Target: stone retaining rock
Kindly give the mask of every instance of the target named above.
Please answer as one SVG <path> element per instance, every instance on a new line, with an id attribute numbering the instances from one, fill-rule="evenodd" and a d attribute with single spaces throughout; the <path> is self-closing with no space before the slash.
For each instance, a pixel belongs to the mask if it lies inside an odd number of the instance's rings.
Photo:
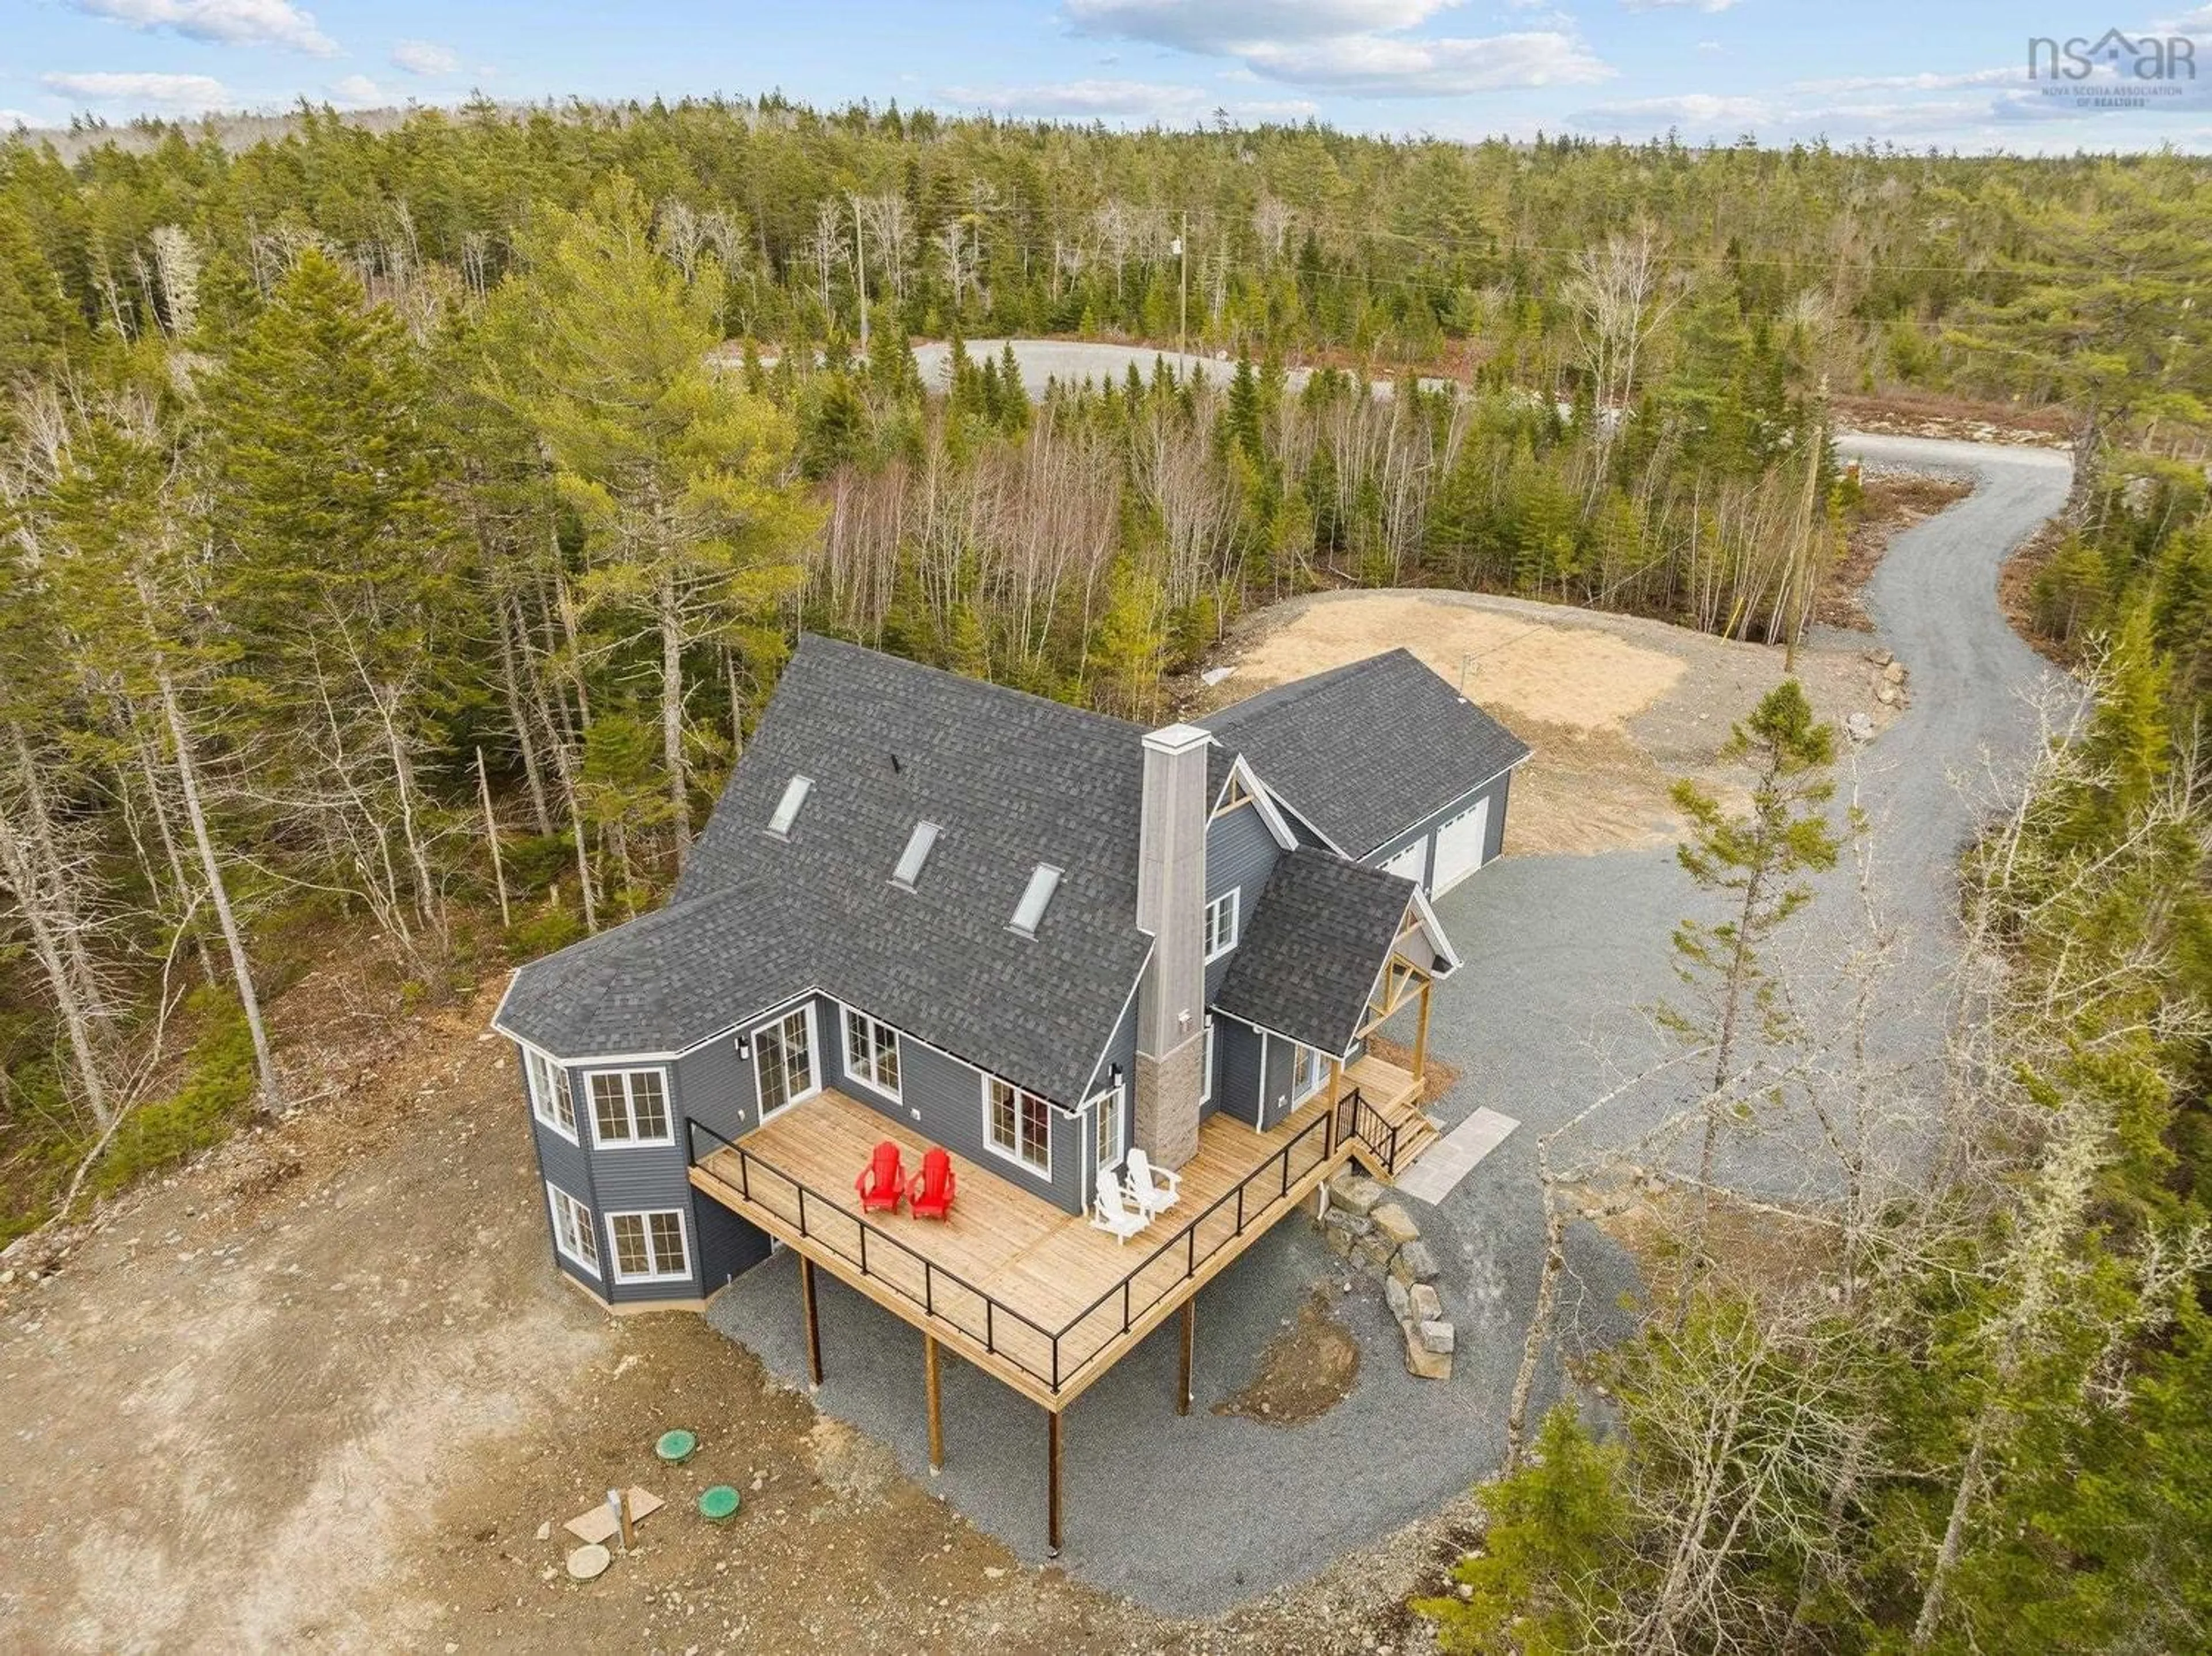
<path id="1" fill-rule="evenodd" d="M 1386 1201 L 1389 1192 L 1380 1183 L 1348 1168 L 1340 1171 L 1328 1181 L 1331 1205 L 1363 1217 L 1371 1215 L 1376 1208 Z"/>
<path id="2" fill-rule="evenodd" d="M 1377 1231 L 1389 1237 L 1394 1247 L 1419 1239 L 1419 1230 L 1402 1207 L 1395 1202 L 1388 1202 L 1373 1209 L 1370 1216 Z"/>
<path id="3" fill-rule="evenodd" d="M 1434 1256 L 1411 1216 L 1379 1182 L 1346 1168 L 1328 1181 L 1328 1199 L 1321 1223 L 1332 1252 L 1372 1265 L 1382 1273 L 1386 1303 L 1406 1342 L 1407 1371 L 1418 1378 L 1449 1380 L 1452 1373 L 1456 1330 L 1443 1315 L 1442 1300 L 1434 1283 L 1439 1272 Z"/>
<path id="4" fill-rule="evenodd" d="M 1432 1253 L 1425 1241 L 1417 1239 L 1402 1245 L 1390 1259 L 1389 1268 L 1393 1275 L 1407 1284 L 1433 1283 L 1441 1273 Z"/>

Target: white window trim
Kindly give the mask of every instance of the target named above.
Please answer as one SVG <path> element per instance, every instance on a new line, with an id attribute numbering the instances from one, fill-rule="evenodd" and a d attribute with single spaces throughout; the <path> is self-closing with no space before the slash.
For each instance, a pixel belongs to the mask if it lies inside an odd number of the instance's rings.
<path id="1" fill-rule="evenodd" d="M 1213 917 L 1215 911 L 1220 910 L 1226 915 L 1225 940 L 1217 947 L 1210 947 L 1204 957 L 1208 964 L 1237 948 L 1241 936 L 1241 889 L 1232 886 L 1229 890 L 1206 905 L 1205 931 L 1209 944 L 1214 933 Z"/>
<path id="2" fill-rule="evenodd" d="M 690 1280 L 691 1273 L 688 1220 L 682 1208 L 650 1210 L 627 1210 L 608 1212 L 605 1216 L 608 1265 L 617 1284 Z M 678 1220 L 679 1244 L 682 1253 L 682 1268 L 677 1271 L 627 1274 L 620 1269 L 620 1253 L 615 1239 L 615 1221 L 630 1216 L 646 1221 L 645 1235 L 648 1253 L 652 1250 L 651 1216 L 672 1213 Z"/>
<path id="3" fill-rule="evenodd" d="M 896 1028 L 853 1006 L 839 1003 L 841 1016 L 841 1067 L 848 1078 L 866 1086 L 878 1095 L 902 1103 L 902 1084 L 907 1069 L 902 1035 Z M 897 1085 L 886 1087 L 872 1074 L 854 1069 L 851 1060 L 851 1021 L 857 1019 L 866 1024 L 873 1034 L 887 1034 L 890 1036 L 899 1081 Z M 872 1037 L 868 1044 L 872 1064 L 875 1042 Z"/>
<path id="4" fill-rule="evenodd" d="M 1209 1013 L 1204 1016 L 1202 1033 L 1200 1104 L 1211 1102 L 1212 1094 L 1214 1065 L 1216 1054 L 1216 1023 L 1212 1015 Z"/>
<path id="5" fill-rule="evenodd" d="M 1094 1114 L 1089 1120 L 1091 1143 L 1094 1163 L 1094 1173 L 1119 1168 L 1126 1161 L 1127 1151 L 1127 1113 L 1123 1088 L 1116 1085 L 1095 1094 L 1090 1102 L 1091 1108 L 1101 1111 L 1110 1108 L 1115 1118 L 1115 1152 L 1110 1158 L 1097 1155 L 1099 1118 Z"/>
<path id="6" fill-rule="evenodd" d="M 1300 1043 L 1294 1046 L 1292 1072 L 1292 1107 L 1302 1105 L 1322 1092 L 1327 1085 L 1329 1071 L 1329 1056 L 1321 1050 Z M 1306 1057 L 1310 1052 L 1318 1061 L 1316 1077 L 1312 1086 L 1301 1089 L 1298 1085 Z"/>
<path id="7" fill-rule="evenodd" d="M 561 1063 L 534 1046 L 519 1042 L 532 1115 L 537 1121 L 571 1143 L 580 1145 L 580 1126 L 575 1119 L 574 1092 L 568 1071 Z M 547 1107 L 549 1101 L 541 1098 L 535 1065 L 543 1065 L 550 1071 L 553 1085 L 558 1089 L 557 1097 L 568 1102 L 569 1120 L 564 1126 L 555 1112 Z"/>
<path id="8" fill-rule="evenodd" d="M 797 1007 L 789 1008 L 755 1026 L 745 1036 L 753 1071 L 757 1115 L 762 1123 L 821 1092 L 823 1085 L 818 1030 L 814 1004 L 810 1000 Z M 762 1085 L 760 1034 L 777 1028 L 795 1012 L 803 1012 L 806 1022 L 809 1063 L 809 1085 L 802 1091 L 791 1095 L 783 1104 L 772 1111 L 766 1107 L 765 1091 Z"/>
<path id="9" fill-rule="evenodd" d="M 596 1067 L 586 1072 L 585 1090 L 592 1118 L 594 1144 L 599 1148 L 611 1149 L 667 1147 L 676 1143 L 677 1112 L 667 1067 L 659 1065 L 638 1065 L 620 1068 Z M 632 1131 L 632 1137 L 609 1139 L 599 1132 L 597 1099 L 592 1083 L 602 1074 L 622 1077 L 625 1113 Z M 632 1077 L 649 1073 L 659 1078 L 664 1116 L 668 1129 L 665 1134 L 653 1137 L 635 1137 L 636 1116 Z"/>
<path id="10" fill-rule="evenodd" d="M 981 1077 L 981 1095 L 984 1146 L 995 1156 L 1021 1169 L 1024 1174 L 1050 1182 L 1052 1162 L 1052 1117 L 1054 1113 L 1049 1100 L 987 1072 Z M 1045 1106 L 1044 1162 L 1041 1168 L 1021 1156 L 1018 1149 L 1021 1115 L 1019 1099 L 1024 1095 L 1036 1099 Z M 1016 1149 L 1008 1149 L 997 1143 L 993 1130 L 993 1083 L 1006 1085 L 1016 1095 Z"/>
<path id="11" fill-rule="evenodd" d="M 580 1221 L 574 1225 L 578 1234 L 591 1239 L 596 1248 L 597 1236 L 590 1208 L 549 1180 L 545 1185 L 554 1243 L 557 1253 L 598 1279 L 601 1277 L 599 1264 L 571 1250 L 562 1238 L 561 1204 L 565 1202 L 573 1208 Z"/>

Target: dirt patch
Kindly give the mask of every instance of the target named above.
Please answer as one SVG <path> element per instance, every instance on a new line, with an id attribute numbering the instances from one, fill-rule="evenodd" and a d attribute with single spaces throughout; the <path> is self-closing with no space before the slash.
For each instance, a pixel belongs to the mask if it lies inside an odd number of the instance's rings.
<path id="1" fill-rule="evenodd" d="M 1330 1288 L 1325 1284 L 1316 1288 L 1262 1352 L 1254 1378 L 1242 1389 L 1215 1404 L 1215 1414 L 1238 1416 L 1279 1426 L 1298 1425 L 1322 1416 L 1346 1398 L 1356 1382 L 1361 1352 L 1356 1338 L 1334 1317 Z"/>
<path id="2" fill-rule="evenodd" d="M 1863 513 L 1848 536 L 1844 556 L 1830 572 L 1815 600 L 1814 617 L 1821 624 L 1870 632 L 1872 624 L 1863 606 L 1863 594 L 1896 534 L 1948 508 L 1972 492 L 1972 483 L 1960 478 L 1869 470 L 1862 476 Z"/>
<path id="3" fill-rule="evenodd" d="M 2028 407 L 1898 388 L 1876 395 L 1830 397 L 1830 404 L 1841 427 L 1857 431 L 1983 442 L 2000 442 L 2060 448 L 2069 447 L 2071 422 L 2064 409 L 2053 405 Z"/>
<path id="4" fill-rule="evenodd" d="M 1665 652 L 1638 646 L 1599 629 L 1465 606 L 1429 593 L 1395 591 L 1352 594 L 1333 603 L 1310 604 L 1279 628 L 1256 637 L 1238 658 L 1235 681 L 1238 696 L 1405 646 L 1436 672 L 1480 696 L 1485 707 L 1505 720 L 1588 730 L 1620 726 L 1674 687 L 1686 670 L 1683 662 Z"/>
<path id="5" fill-rule="evenodd" d="M 1723 640 L 1650 620 L 1480 594 L 1425 590 L 1317 593 L 1249 616 L 1217 653 L 1214 664 L 1232 670 L 1187 711 L 1193 718 L 1266 688 L 1402 646 L 1456 685 L 1464 663 L 1467 693 L 1530 744 L 1534 755 L 1515 776 L 1504 846 L 1506 854 L 1583 854 L 1667 843 L 1682 830 L 1668 792 L 1673 778 L 1689 774 L 1727 800 L 1739 797 L 1741 779 L 1717 759 L 1730 729 L 1784 676 L 1782 648 Z M 1894 714 L 1875 699 L 1875 676 L 1855 648 L 1818 646 L 1800 650 L 1796 670 L 1820 715 L 1834 722 L 1863 711 L 1880 730 Z"/>
<path id="6" fill-rule="evenodd" d="M 1370 1651 L 1390 1639 L 1442 1534 L 1468 1521 L 1464 1501 L 1334 1563 L 1319 1576 L 1203 1623 L 1166 1621 L 1012 1555 L 899 1471 L 890 1452 L 774 1381 L 752 1356 L 690 1313 L 611 1318 L 567 1286 L 550 1265 L 544 1208 L 509 1049 L 484 1031 L 497 983 L 439 1011 L 407 1011 L 349 939 L 270 1009 L 283 1060 L 306 1107 L 112 1204 L 0 1283 L 0 1416 L 8 1425 L 7 1501 L 0 1503 L 0 1648 L 29 1651 L 651 1648 L 866 1653 L 989 1648 L 1009 1655 Z M 570 1582 L 562 1522 L 632 1482 L 668 1501 L 602 1579 Z M 701 1450 L 682 1468 L 661 1467 L 651 1446 L 672 1424 L 696 1431 Z M 716 1482 L 740 1490 L 741 1512 L 726 1526 L 697 1517 L 696 1495 Z"/>

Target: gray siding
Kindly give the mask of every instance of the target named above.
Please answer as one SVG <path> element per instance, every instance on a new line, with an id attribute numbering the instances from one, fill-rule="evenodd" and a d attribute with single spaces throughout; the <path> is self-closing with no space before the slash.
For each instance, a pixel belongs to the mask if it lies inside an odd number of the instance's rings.
<path id="1" fill-rule="evenodd" d="M 580 1099 L 579 1119 L 589 1143 L 605 1297 L 614 1301 L 699 1298 L 697 1231 L 683 1126 L 685 1113 L 684 1063 L 652 1065 L 579 1066 L 575 1071 Z M 598 1145 L 588 1112 L 590 1076 L 604 1069 L 658 1069 L 664 1074 L 671 1119 L 676 1128 L 676 1143 L 665 1145 Z M 688 1279 L 622 1283 L 615 1280 L 612 1244 L 607 1221 L 611 1213 L 677 1209 L 684 1213 L 691 1274 Z"/>
<path id="2" fill-rule="evenodd" d="M 1211 822 L 1207 838 L 1206 900 L 1209 905 L 1233 888 L 1239 891 L 1240 931 L 1252 921 L 1262 889 L 1281 852 L 1256 808 L 1249 804 Z M 1206 965 L 1206 994 L 1209 1005 L 1233 959 L 1233 950 Z"/>
<path id="3" fill-rule="evenodd" d="M 575 1265 L 555 1246 L 550 1202 L 542 1186 L 546 1182 L 559 1187 L 592 1211 L 596 1227 L 598 1210 L 590 1173 L 589 1157 L 582 1148 L 538 1121 L 529 1101 L 527 1073 L 519 1046 L 516 1049 L 523 1109 L 530 1127 L 541 1174 L 541 1186 L 538 1193 L 541 1219 L 545 1225 L 548 1249 L 556 1268 L 604 1298 L 604 1281 Z M 583 1119 L 581 1101 L 576 1100 L 580 1127 Z M 568 1077 L 573 1098 L 577 1094 L 573 1076 Z"/>
<path id="4" fill-rule="evenodd" d="M 1218 1062 L 1220 1071 L 1217 1092 L 1218 1107 L 1238 1120 L 1252 1125 L 1258 1125 L 1262 1034 L 1248 1025 L 1224 1016 L 1217 1017 Z"/>
<path id="5" fill-rule="evenodd" d="M 831 1059 L 826 1083 L 936 1143 L 1069 1212 L 1082 1210 L 1082 1185 L 1086 1174 L 1084 1118 L 1066 1118 L 1056 1109 L 1050 1112 L 1050 1179 L 992 1148 L 986 1134 L 983 1071 L 912 1039 L 902 1038 L 900 1057 L 901 1097 L 893 1100 L 846 1069 L 841 1008 L 824 1003 L 823 1028 L 835 1031 L 834 1046 L 824 1038 Z"/>
<path id="6" fill-rule="evenodd" d="M 1419 823 L 1413 825 L 1360 860 L 1378 868 L 1419 840 L 1429 843 L 1425 865 L 1432 874 L 1435 863 L 1434 834 L 1440 822 L 1471 810 L 1485 798 L 1490 800 L 1484 855 L 1486 864 L 1501 854 L 1512 773 L 1507 772 Z M 1424 890 L 1429 889 L 1425 879 Z"/>
<path id="7" fill-rule="evenodd" d="M 1265 1101 L 1260 1126 L 1267 1131 L 1280 1124 L 1291 1113 L 1291 1094 L 1293 1083 L 1296 1044 L 1281 1037 L 1265 1036 Z"/>
<path id="8" fill-rule="evenodd" d="M 738 1216 L 712 1198 L 694 1190 L 691 1208 L 696 1234 L 696 1269 L 702 1293 L 710 1295 L 769 1256 L 773 1244 L 768 1234 Z"/>

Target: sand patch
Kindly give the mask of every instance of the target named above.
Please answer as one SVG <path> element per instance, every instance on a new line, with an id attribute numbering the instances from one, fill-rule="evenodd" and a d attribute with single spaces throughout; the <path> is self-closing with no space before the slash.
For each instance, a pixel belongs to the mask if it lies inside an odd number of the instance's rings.
<path id="1" fill-rule="evenodd" d="M 1403 646 L 1450 682 L 1465 684 L 1469 694 L 1497 716 L 1581 730 L 1619 727 L 1672 690 L 1687 670 L 1683 660 L 1599 630 L 1468 608 L 1462 600 L 1416 592 L 1375 592 L 1311 602 L 1248 648 L 1226 686 L 1239 696 Z"/>

